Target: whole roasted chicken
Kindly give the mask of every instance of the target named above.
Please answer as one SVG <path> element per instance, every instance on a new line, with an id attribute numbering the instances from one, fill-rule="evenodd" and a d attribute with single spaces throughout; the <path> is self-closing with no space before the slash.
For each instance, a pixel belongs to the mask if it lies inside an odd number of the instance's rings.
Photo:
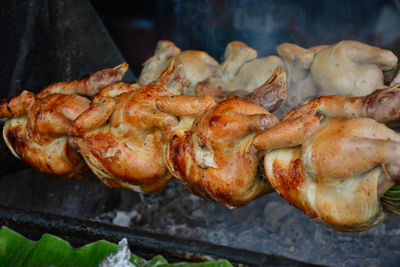
<path id="1" fill-rule="evenodd" d="M 73 126 L 76 138 L 75 142 L 87 164 L 100 180 L 109 186 L 126 188 L 134 191 L 150 193 L 159 191 L 165 187 L 171 179 L 171 175 L 166 168 L 164 159 L 163 148 L 173 127 L 178 124 L 178 120 L 175 116 L 159 111 L 156 106 L 156 100 L 161 97 L 179 95 L 188 82 L 184 74 L 182 65 L 176 66 L 173 60 L 158 81 L 144 86 L 136 84 L 116 83 L 102 90 L 95 98 L 89 109 L 77 118 Z"/>
<path id="2" fill-rule="evenodd" d="M 142 85 L 146 85 L 159 79 L 161 75 L 165 70 L 168 66 L 171 60 L 177 55 L 181 52 L 181 49 L 176 46 L 173 42 L 165 40 L 157 41 L 157 45 L 153 56 L 151 57 L 143 63 L 143 67 L 137 81 L 138 84 Z"/>
<path id="3" fill-rule="evenodd" d="M 257 149 L 267 151 L 264 162 L 266 177 L 277 192 L 289 202 L 297 207 L 313 218 L 317 218 L 334 228 L 344 231 L 360 231 L 370 228 L 382 221 L 387 215 L 382 208 L 380 199 L 387 190 L 400 180 L 400 135 L 380 122 L 388 123 L 399 118 L 400 106 L 400 95 L 399 86 L 376 91 L 365 97 L 348 97 L 337 96 L 321 97 L 288 114 L 281 123 L 259 134 L 254 140 L 254 144 Z"/>
<path id="4" fill-rule="evenodd" d="M 276 56 L 270 56 L 261 58 L 257 58 L 257 52 L 242 42 L 234 41 L 228 44 L 225 51 L 224 60 L 218 67 L 216 71 L 208 78 L 198 83 L 195 87 L 195 95 L 211 95 L 218 103 L 230 95 L 237 95 L 241 97 L 244 97 L 252 92 L 266 83 L 266 77 L 271 77 L 274 71 L 277 67 L 283 68 L 282 60 Z"/>
<path id="5" fill-rule="evenodd" d="M 283 43 L 276 48 L 279 55 L 283 60 L 285 68 L 288 74 L 288 93 L 287 100 L 281 108 L 281 112 L 285 113 L 298 105 L 303 103 L 312 97 L 328 95 L 363 96 L 373 92 L 377 86 L 384 84 L 384 78 L 382 70 L 386 70 L 394 68 L 397 63 L 397 57 L 390 51 L 371 46 L 355 41 L 342 41 L 336 44 L 317 46 L 306 49 L 290 43 Z"/>
<path id="6" fill-rule="evenodd" d="M 138 83 L 142 85 L 146 85 L 159 79 L 161 75 L 167 68 L 171 61 L 171 60 L 175 60 L 175 64 L 179 65 L 183 65 L 183 69 L 186 77 L 189 83 L 184 89 L 183 95 L 194 95 L 194 86 L 199 82 L 211 76 L 217 69 L 219 65 L 217 61 L 205 52 L 197 50 L 188 50 L 182 51 L 172 42 L 163 40 L 158 42 L 154 55 L 145 62 L 141 73 L 138 79 Z"/>
<path id="7" fill-rule="evenodd" d="M 197 98 L 209 98 L 211 108 L 196 117 L 183 117 L 171 136 L 165 151 L 165 158 L 169 171 L 191 192 L 205 199 L 211 199 L 232 208 L 245 204 L 271 189 L 266 181 L 258 176 L 257 169 L 261 155 L 257 151 L 252 143 L 257 133 L 278 123 L 278 119 L 264 108 L 249 101 L 238 97 L 231 97 L 215 105 L 209 96 L 201 96 Z M 181 101 L 167 97 L 157 99 L 157 107 L 161 110 L 180 116 L 189 116 L 195 112 L 191 111 L 195 105 L 182 105 Z M 284 91 L 286 86 L 284 71 L 279 69 L 264 87 L 273 90 L 279 88 Z M 274 103 L 280 101 L 265 100 L 271 104 L 270 109 L 278 108 Z M 265 98 L 278 98 L 275 94 L 261 94 Z"/>
<path id="8" fill-rule="evenodd" d="M 3 133 L 4 140 L 14 156 L 23 160 L 31 166 L 45 173 L 69 179 L 80 179 L 87 167 L 68 136 L 73 132 L 73 121 L 90 106 L 90 100 L 80 95 L 92 96 L 102 88 L 121 80 L 128 68 L 128 64 L 124 63 L 116 67 L 95 72 L 87 78 L 79 81 L 61 82 L 52 84 L 36 95 L 24 90 L 20 95 L 9 99 L 3 99 L 0 103 L 0 118 L 9 118 L 4 126 Z"/>

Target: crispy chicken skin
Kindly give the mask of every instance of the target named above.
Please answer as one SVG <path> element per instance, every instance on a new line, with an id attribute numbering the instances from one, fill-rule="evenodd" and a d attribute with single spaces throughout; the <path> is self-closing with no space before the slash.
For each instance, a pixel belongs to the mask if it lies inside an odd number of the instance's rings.
<path id="1" fill-rule="evenodd" d="M 89 96 L 91 97 L 95 95 L 103 88 L 113 83 L 121 81 L 129 67 L 127 63 L 123 61 L 123 63 L 113 68 L 106 69 L 95 72 L 85 79 L 66 82 L 57 82 L 52 84 L 42 91 L 37 95 L 38 98 L 42 98 L 48 95 L 56 93 L 69 94 L 75 94 Z"/>
<path id="2" fill-rule="evenodd" d="M 355 117 L 351 118 L 341 117 L 320 119 L 310 114 L 306 114 L 289 119 L 261 133 L 255 138 L 253 143 L 257 149 L 266 151 L 264 165 L 267 179 L 281 196 L 313 218 L 317 218 L 323 222 L 338 230 L 345 231 L 360 231 L 370 228 L 382 221 L 386 215 L 383 211 L 379 201 L 380 197 L 393 185 L 400 180 L 400 135 L 378 122 L 369 118 Z"/>
<path id="3" fill-rule="evenodd" d="M 210 198 L 231 208 L 245 204 L 269 190 L 268 183 L 257 176 L 257 168 L 260 156 L 252 144 L 253 139 L 257 132 L 277 124 L 279 120 L 261 107 L 238 97 L 234 97 L 223 101 L 209 110 L 197 117 L 192 124 L 182 120 L 171 136 L 165 151 L 165 157 L 169 171 L 191 192 L 203 198 Z"/>
<path id="4" fill-rule="evenodd" d="M 182 94 L 182 88 L 188 83 L 181 65 L 177 66 L 172 61 L 169 67 L 162 75 L 159 81 L 143 86 L 134 85 L 125 83 L 115 84 L 103 90 L 95 99 L 91 107 L 76 120 L 74 127 L 77 137 L 75 141 L 83 157 L 88 165 L 101 181 L 112 187 L 120 187 L 139 192 L 150 193 L 160 191 L 167 185 L 171 178 L 164 161 L 163 147 L 171 130 L 178 122 L 177 117 L 159 111 L 156 106 L 156 100 L 161 97 Z"/>
<path id="5" fill-rule="evenodd" d="M 86 165 L 75 149 L 68 135 L 72 134 L 72 125 L 74 120 L 83 112 L 89 108 L 90 101 L 86 98 L 76 94 L 84 94 L 91 95 L 102 86 L 121 80 L 128 67 L 125 62 L 117 67 L 96 72 L 89 77 L 81 81 L 63 82 L 52 84 L 36 95 L 24 90 L 19 96 L 9 99 L 0 100 L 0 118 L 12 118 L 6 121 L 3 131 L 3 137 L 8 147 L 15 156 L 22 159 L 31 166 L 45 173 L 68 179 L 80 179 L 87 169 Z"/>
<path id="6" fill-rule="evenodd" d="M 283 43 L 277 47 L 277 51 L 283 60 L 285 68 L 288 74 L 288 95 L 286 103 L 281 108 L 284 113 L 301 103 L 308 100 L 312 97 L 327 95 L 362 96 L 369 94 L 376 89 L 377 86 L 384 83 L 382 70 L 390 69 L 395 67 L 397 63 L 397 58 L 392 52 L 355 41 L 342 41 L 334 45 L 318 46 L 306 49 L 290 43 Z"/>
<path id="7" fill-rule="evenodd" d="M 255 91 L 255 94 L 245 99 L 235 96 L 231 96 L 217 104 L 211 96 L 207 95 L 193 97 L 189 100 L 187 96 L 163 97 L 156 100 L 158 109 L 181 118 L 179 124 L 174 130 L 166 146 L 165 157 L 169 171 L 191 192 L 203 198 L 210 198 L 231 208 L 246 204 L 253 199 L 270 190 L 268 183 L 259 177 L 257 168 L 260 159 L 260 155 L 251 143 L 257 132 L 261 131 L 278 123 L 278 119 L 269 113 L 267 109 L 273 110 L 277 108 L 286 94 L 286 76 L 283 68 L 276 68 L 268 81 Z"/>

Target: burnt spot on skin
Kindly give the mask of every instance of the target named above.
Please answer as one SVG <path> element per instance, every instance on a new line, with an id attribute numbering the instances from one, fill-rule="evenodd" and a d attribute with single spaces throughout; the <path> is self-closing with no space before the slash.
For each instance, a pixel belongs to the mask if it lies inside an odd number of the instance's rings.
<path id="1" fill-rule="evenodd" d="M 12 147 L 17 150 L 21 148 L 25 148 L 26 144 L 26 142 L 24 138 L 19 134 L 18 127 L 17 127 L 10 129 L 7 133 L 7 138 Z"/>
<path id="2" fill-rule="evenodd" d="M 5 98 L 6 101 L 5 102 L 6 108 L 7 106 L 7 110 L 11 115 L 12 112 L 9 105 L 10 103 L 10 99 L 8 98 L 6 99 Z M 2 103 L 1 103 L 2 105 L 4 104 Z"/>
<path id="3" fill-rule="evenodd" d="M 208 120 L 210 121 L 208 122 L 210 127 L 216 126 L 219 121 L 221 118 L 221 116 L 217 115 L 212 117 Z"/>
<path id="4" fill-rule="evenodd" d="M 106 155 L 109 148 L 115 147 L 118 145 L 117 142 L 105 134 L 95 134 L 97 135 L 90 136 L 83 139 L 87 147 L 93 154 L 97 158 L 102 161 L 104 161 Z"/>
<path id="5" fill-rule="evenodd" d="M 288 167 L 283 167 L 277 159 L 273 163 L 273 174 L 275 179 L 275 183 L 274 187 L 278 190 L 280 195 L 290 203 L 296 207 L 300 209 L 308 215 L 312 217 L 318 217 L 314 210 L 312 210 L 308 204 L 304 202 L 299 199 L 300 191 L 299 187 L 303 184 L 305 180 L 303 174 L 303 168 L 302 164 L 301 159 L 297 158 L 297 159 L 291 161 Z"/>
<path id="6" fill-rule="evenodd" d="M 174 171 L 180 175 L 181 176 L 185 176 L 186 164 L 185 165 L 184 152 L 184 142 L 176 135 L 174 135 L 171 140 L 171 153 L 172 151 L 171 159 L 174 167 Z"/>

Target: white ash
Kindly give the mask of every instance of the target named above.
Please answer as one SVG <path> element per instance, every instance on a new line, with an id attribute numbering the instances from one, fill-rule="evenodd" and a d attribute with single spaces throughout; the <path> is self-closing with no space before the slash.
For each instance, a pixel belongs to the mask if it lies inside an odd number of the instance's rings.
<path id="1" fill-rule="evenodd" d="M 137 228 L 184 238 L 195 239 L 238 248 L 242 248 L 269 254 L 278 254 L 310 263 L 334 266 L 343 266 L 352 265 L 359 266 L 374 265 L 390 266 L 400 261 L 400 216 L 393 215 L 383 223 L 367 231 L 356 233 L 347 233 L 337 232 L 323 225 L 316 223 L 302 212 L 290 205 L 275 193 L 261 197 L 240 208 L 231 211 L 219 204 L 209 201 L 205 201 L 188 193 L 179 183 L 174 181 L 161 193 L 150 195 L 144 195 L 144 201 L 127 201 L 122 198 L 122 202 L 131 204 L 124 207 L 128 214 L 134 214 L 130 220 L 130 226 Z M 103 222 L 111 223 L 120 211 L 101 214 L 95 219 Z M 124 198 L 136 193 L 127 193 Z"/>
<path id="2" fill-rule="evenodd" d="M 128 246 L 127 238 L 123 238 L 118 244 L 118 251 L 114 253 L 112 253 L 108 256 L 101 262 L 100 261 L 99 267 L 135 267 L 137 266 L 130 262 L 131 252 Z"/>
<path id="3" fill-rule="evenodd" d="M 134 210 L 130 212 L 120 211 L 116 211 L 116 216 L 113 218 L 112 223 L 121 226 L 128 227 L 130 224 L 131 219 L 140 215 Z"/>

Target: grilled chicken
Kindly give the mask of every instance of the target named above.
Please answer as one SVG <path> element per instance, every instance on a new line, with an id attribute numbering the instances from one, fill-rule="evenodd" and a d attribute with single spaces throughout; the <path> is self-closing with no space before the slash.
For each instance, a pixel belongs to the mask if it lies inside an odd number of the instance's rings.
<path id="1" fill-rule="evenodd" d="M 307 49 L 302 48 L 294 44 L 286 43 L 282 44 L 277 47 L 278 54 L 282 57 L 285 68 L 288 74 L 288 93 L 287 100 L 284 104 L 281 109 L 284 113 L 301 103 L 308 100 L 312 97 L 327 95 L 364 96 L 372 92 L 379 85 L 384 83 L 382 70 L 386 70 L 394 68 L 397 62 L 397 58 L 392 52 L 374 47 L 355 41 L 343 41 L 331 46 L 318 46 Z"/>
<path id="2" fill-rule="evenodd" d="M 184 89 L 183 95 L 194 95 L 194 86 L 199 82 L 211 76 L 217 69 L 219 65 L 217 61 L 205 52 L 196 50 L 190 50 L 182 51 L 173 43 L 169 41 L 159 41 L 156 48 L 154 56 L 147 60 L 138 79 L 138 83 L 141 85 L 146 85 L 159 79 L 163 71 L 165 71 L 172 59 L 175 60 L 175 64 L 179 65 L 183 65 L 183 69 L 185 73 L 186 79 L 190 82 Z"/>
<path id="3" fill-rule="evenodd" d="M 195 95 L 211 95 L 218 103 L 230 95 L 236 95 L 243 97 L 251 93 L 257 88 L 263 87 L 266 83 L 266 77 L 270 77 L 276 68 L 282 68 L 283 66 L 282 60 L 276 56 L 270 56 L 261 58 L 257 58 L 257 52 L 242 42 L 235 41 L 228 44 L 226 48 L 224 61 L 219 67 L 215 73 L 207 79 L 201 82 L 199 82 L 195 88 Z"/>
<path id="4" fill-rule="evenodd" d="M 165 70 L 168 66 L 171 60 L 177 55 L 181 52 L 181 49 L 176 46 L 172 41 L 162 40 L 158 42 L 153 56 L 149 58 L 146 62 L 143 63 L 143 67 L 139 77 L 138 78 L 137 83 L 141 85 L 146 85 L 159 79 L 161 75 Z"/>
<path id="5" fill-rule="evenodd" d="M 117 67 L 96 72 L 89 77 L 80 81 L 62 82 L 52 84 L 36 95 L 25 90 L 19 96 L 9 99 L 3 99 L 0 103 L 0 117 L 9 119 L 4 126 L 3 133 L 4 140 L 14 156 L 23 160 L 31 166 L 45 173 L 69 179 L 80 179 L 87 168 L 84 162 L 75 149 L 68 135 L 72 134 L 72 125 L 74 120 L 83 112 L 89 108 L 90 100 L 76 94 L 93 95 L 102 87 L 121 80 L 128 67 L 125 62 Z"/>
<path id="6" fill-rule="evenodd" d="M 206 79 L 196 85 L 195 90 L 196 95 L 210 95 L 214 97 L 218 101 L 222 101 L 225 96 L 225 92 L 229 91 L 227 90 L 230 83 L 242 65 L 248 61 L 257 58 L 257 52 L 253 49 L 249 47 L 244 43 L 237 41 L 233 41 L 228 44 L 225 51 L 224 60 L 213 75 Z"/>
<path id="7" fill-rule="evenodd" d="M 231 208 L 245 204 L 269 190 L 268 184 L 257 176 L 257 168 L 260 158 L 252 143 L 257 132 L 276 124 L 279 120 L 264 109 L 241 98 L 232 98 L 223 101 L 213 108 L 194 119 L 193 126 L 183 120 L 182 124 L 172 135 L 166 147 L 165 156 L 168 168 L 173 175 L 191 192 L 203 198 L 210 198 Z"/>
<path id="8" fill-rule="evenodd" d="M 259 177 L 257 171 L 260 155 L 252 144 L 254 138 L 257 133 L 278 123 L 278 119 L 260 106 L 238 97 L 230 97 L 216 105 L 210 96 L 198 96 L 199 104 L 184 105 L 184 101 L 168 98 L 161 98 L 157 100 L 157 107 L 165 112 L 178 116 L 190 116 L 197 115 L 197 117 L 183 117 L 171 136 L 165 151 L 165 158 L 169 171 L 191 192 L 205 199 L 211 199 L 232 208 L 245 204 L 271 189 L 266 181 Z M 275 70 L 274 74 L 264 86 L 269 91 L 285 91 L 286 84 L 283 69 Z M 262 99 L 271 98 L 268 104 L 269 108 L 274 109 L 279 101 L 272 101 L 272 98 L 277 98 L 276 94 L 266 97 L 260 92 L 260 96 L 250 99 L 256 102 Z M 202 109 L 207 111 L 201 114 Z"/>
<path id="9" fill-rule="evenodd" d="M 245 94 L 249 94 L 253 92 L 255 88 L 257 88 L 264 84 L 266 80 L 266 77 L 270 77 L 273 73 L 276 68 L 283 68 L 283 63 L 281 59 L 276 56 L 272 55 L 267 57 L 257 58 L 249 61 L 243 64 L 239 69 L 231 80 L 228 85 L 227 92 L 243 92 Z"/>
<path id="10" fill-rule="evenodd" d="M 76 119 L 74 126 L 75 136 L 79 136 L 74 140 L 89 167 L 98 177 L 102 181 L 109 186 L 126 188 L 134 191 L 150 193 L 159 191 L 165 187 L 172 178 L 165 165 L 163 149 L 172 128 L 178 124 L 178 120 L 175 116 L 159 111 L 156 106 L 156 99 L 165 96 L 181 95 L 184 86 L 188 83 L 181 65 L 176 66 L 173 60 L 167 69 L 162 75 L 159 81 L 143 86 L 133 84 L 119 83 L 106 88 L 96 96 L 90 108 Z"/>
<path id="11" fill-rule="evenodd" d="M 267 151 L 264 160 L 265 173 L 268 180 L 278 193 L 290 203 L 297 207 L 313 218 L 317 219 L 338 230 L 345 231 L 359 231 L 367 229 L 379 223 L 386 217 L 379 200 L 388 189 L 400 180 L 400 135 L 379 122 L 369 118 L 354 117 L 318 118 L 311 114 L 304 114 L 285 121 L 259 134 L 254 140 L 254 144 L 257 149 Z"/>

